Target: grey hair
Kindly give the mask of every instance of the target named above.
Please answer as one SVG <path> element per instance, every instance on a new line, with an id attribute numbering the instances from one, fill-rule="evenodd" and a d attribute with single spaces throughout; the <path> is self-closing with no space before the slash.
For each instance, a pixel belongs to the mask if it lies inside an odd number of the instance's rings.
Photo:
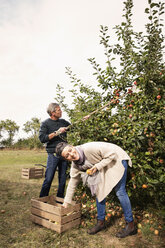
<path id="1" fill-rule="evenodd" d="M 59 143 L 58 143 L 55 149 L 55 152 L 57 156 L 61 156 L 62 152 L 66 146 L 72 146 L 65 142 L 61 142 Z"/>
<path id="2" fill-rule="evenodd" d="M 57 103 L 50 103 L 47 108 L 47 112 L 49 115 L 50 117 L 52 113 L 53 112 L 55 111 L 58 106 L 59 108 L 59 104 Z"/>

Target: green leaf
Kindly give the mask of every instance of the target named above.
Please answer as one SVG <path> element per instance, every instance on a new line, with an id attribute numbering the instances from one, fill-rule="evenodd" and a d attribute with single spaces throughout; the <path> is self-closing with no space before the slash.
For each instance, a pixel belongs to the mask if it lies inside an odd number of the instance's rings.
<path id="1" fill-rule="evenodd" d="M 145 11 L 145 13 L 149 13 L 149 8 L 146 8 Z"/>
<path id="2" fill-rule="evenodd" d="M 152 8 L 156 6 L 160 6 L 159 5 L 155 3 L 151 3 L 150 7 Z"/>

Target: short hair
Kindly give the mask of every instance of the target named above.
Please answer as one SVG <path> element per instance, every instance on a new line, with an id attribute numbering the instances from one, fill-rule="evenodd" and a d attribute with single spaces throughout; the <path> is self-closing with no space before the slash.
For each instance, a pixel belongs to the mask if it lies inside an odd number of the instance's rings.
<path id="1" fill-rule="evenodd" d="M 61 142 L 59 143 L 58 143 L 55 149 L 55 152 L 57 156 L 61 156 L 62 152 L 66 146 L 71 146 L 67 143 L 65 142 Z"/>
<path id="2" fill-rule="evenodd" d="M 47 112 L 49 115 L 50 117 L 51 115 L 51 113 L 55 111 L 58 106 L 59 108 L 59 104 L 57 103 L 50 103 L 47 108 Z"/>

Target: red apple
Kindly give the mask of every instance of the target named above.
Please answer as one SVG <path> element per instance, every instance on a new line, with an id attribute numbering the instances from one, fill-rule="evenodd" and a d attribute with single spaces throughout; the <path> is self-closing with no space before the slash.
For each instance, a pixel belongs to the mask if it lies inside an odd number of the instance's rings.
<path id="1" fill-rule="evenodd" d="M 128 89 L 128 94 L 131 94 L 132 92 L 132 90 L 130 89 Z"/>
<path id="2" fill-rule="evenodd" d="M 157 98 L 158 100 L 161 99 L 161 95 L 158 95 Z"/>

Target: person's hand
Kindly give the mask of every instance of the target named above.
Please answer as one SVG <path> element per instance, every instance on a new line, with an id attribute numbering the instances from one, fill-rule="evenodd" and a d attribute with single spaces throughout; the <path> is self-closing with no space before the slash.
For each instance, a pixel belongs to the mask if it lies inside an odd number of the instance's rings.
<path id="1" fill-rule="evenodd" d="M 97 170 L 96 166 L 91 167 L 93 168 L 87 170 L 87 174 L 89 175 L 93 175 Z"/>
<path id="2" fill-rule="evenodd" d="M 70 205 L 66 202 L 65 202 L 61 205 L 65 208 L 66 208 Z"/>
<path id="3" fill-rule="evenodd" d="M 62 133 L 66 132 L 67 131 L 66 127 L 62 127 L 60 128 L 59 128 L 57 132 Z"/>
<path id="4" fill-rule="evenodd" d="M 66 127 L 62 127 L 60 128 L 56 131 L 54 131 L 54 136 L 57 136 L 61 134 L 62 133 L 66 132 L 67 130 L 67 128 Z"/>
<path id="5" fill-rule="evenodd" d="M 88 115 L 84 117 L 83 118 L 82 120 L 84 121 L 88 119 L 89 119 L 90 115 Z"/>

